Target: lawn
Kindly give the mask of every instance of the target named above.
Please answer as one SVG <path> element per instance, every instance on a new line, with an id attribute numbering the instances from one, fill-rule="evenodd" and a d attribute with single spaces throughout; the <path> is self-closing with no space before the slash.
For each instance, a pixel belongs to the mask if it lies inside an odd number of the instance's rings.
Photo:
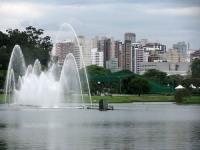
<path id="1" fill-rule="evenodd" d="M 173 96 L 157 95 L 140 95 L 142 96 L 134 95 L 130 95 L 126 96 L 122 95 L 117 95 L 119 96 L 112 96 L 114 97 L 108 96 L 91 96 L 92 102 L 93 103 L 97 103 L 102 99 L 107 99 L 108 103 L 124 103 L 141 102 L 172 102 L 174 101 L 174 97 Z M 192 96 L 187 100 L 183 101 L 182 104 L 200 104 L 200 96 Z M 90 103 L 90 97 L 88 96 L 83 96 L 84 103 Z M 0 103 L 4 103 L 4 94 L 0 94 Z"/>
<path id="2" fill-rule="evenodd" d="M 102 99 L 107 99 L 107 102 L 110 103 L 131 103 L 133 102 L 129 99 L 127 98 L 129 97 L 117 96 L 112 96 L 114 97 L 108 96 L 91 96 L 92 102 L 93 103 L 97 103 Z M 87 104 L 87 102 L 90 103 L 90 100 L 89 96 L 84 96 L 84 100 Z"/>
<path id="3" fill-rule="evenodd" d="M 92 102 L 95 103 L 95 102 L 99 102 L 100 99 L 107 99 L 108 103 L 124 103 L 141 102 L 173 102 L 174 98 L 173 96 L 168 96 L 152 95 L 136 96 L 132 96 L 132 95 L 130 96 L 113 96 L 115 97 L 107 96 L 92 96 L 91 99 L 92 97 Z M 90 102 L 89 97 L 87 96 L 85 96 L 84 99 L 85 102 Z"/>
<path id="4" fill-rule="evenodd" d="M 188 99 L 190 100 L 185 100 L 180 104 L 200 104 L 200 96 L 192 96 Z"/>
<path id="5" fill-rule="evenodd" d="M 0 94 L 0 103 L 5 103 L 5 94 Z M 8 102 L 9 98 L 12 99 L 9 101 L 14 101 L 12 100 L 13 96 L 12 95 L 9 97 L 8 95 L 7 100 Z"/>
<path id="6" fill-rule="evenodd" d="M 0 103 L 4 102 L 4 94 L 0 94 Z"/>

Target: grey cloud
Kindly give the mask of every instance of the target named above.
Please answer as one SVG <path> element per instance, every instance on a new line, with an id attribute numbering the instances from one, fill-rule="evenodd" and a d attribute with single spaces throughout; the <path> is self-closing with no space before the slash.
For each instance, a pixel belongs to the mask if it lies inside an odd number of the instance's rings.
<path id="1" fill-rule="evenodd" d="M 32 17 L 32 14 L 27 14 L 27 18 L 19 16 L 16 22 L 15 28 L 19 28 L 17 24 L 24 28 L 29 25 L 31 25 L 39 29 L 44 29 L 54 40 L 56 34 L 60 27 L 60 25 L 66 22 L 70 23 L 73 27 L 78 35 L 82 34 L 89 38 L 92 38 L 97 35 L 102 36 L 113 37 L 117 40 L 123 41 L 124 32 L 132 32 L 136 33 L 137 41 L 142 38 L 146 38 L 152 42 L 159 41 L 167 45 L 167 48 L 171 48 L 172 44 L 180 41 L 191 42 L 191 44 L 195 49 L 200 48 L 200 44 L 195 41 L 199 40 L 200 30 L 200 13 L 195 14 L 189 14 L 179 13 L 179 8 L 184 7 L 199 6 L 199 1 L 191 1 L 179 0 L 175 1 L 167 0 L 161 1 L 156 0 L 152 1 L 146 0 L 142 1 L 124 0 L 125 1 L 120 0 L 106 1 L 104 0 L 96 2 L 91 0 L 80 1 L 80 0 L 65 0 L 56 1 L 50 0 L 46 1 L 32 0 L 16 0 L 9 0 L 9 2 L 17 2 L 12 5 L 20 5 L 20 2 L 30 2 L 30 8 L 39 14 L 37 17 Z M 177 12 L 167 12 L 174 7 Z M 11 20 L 15 20 L 15 17 L 9 14 Z M 0 25 L 0 29 L 6 25 L 5 21 L 4 25 Z"/>
<path id="2" fill-rule="evenodd" d="M 45 3 L 49 4 L 50 3 L 58 5 L 89 5 L 106 4 L 119 3 L 142 4 L 144 5 L 149 4 L 153 4 L 155 5 L 160 4 L 164 4 L 166 6 L 168 5 L 172 7 L 187 7 L 196 6 L 200 6 L 200 1 L 198 0 L 163 0 L 162 1 L 160 0 L 125 0 L 97 0 L 83 0 L 85 1 L 79 0 L 41 0 L 9 0 L 9 2 L 15 2 L 16 3 L 23 2 L 40 3 L 45 4 Z M 2 0 L 0 1 L 7 2 L 8 2 L 7 0 Z"/>

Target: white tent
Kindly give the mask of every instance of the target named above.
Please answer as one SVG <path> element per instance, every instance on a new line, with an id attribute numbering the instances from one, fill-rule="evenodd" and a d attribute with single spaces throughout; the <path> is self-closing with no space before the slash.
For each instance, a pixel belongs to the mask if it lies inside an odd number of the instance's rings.
<path id="1" fill-rule="evenodd" d="M 192 84 L 191 83 L 190 88 L 196 89 L 196 87 Z"/>
<path id="2" fill-rule="evenodd" d="M 176 88 L 175 86 L 175 89 L 184 89 L 184 87 L 180 85 L 179 84 Z"/>

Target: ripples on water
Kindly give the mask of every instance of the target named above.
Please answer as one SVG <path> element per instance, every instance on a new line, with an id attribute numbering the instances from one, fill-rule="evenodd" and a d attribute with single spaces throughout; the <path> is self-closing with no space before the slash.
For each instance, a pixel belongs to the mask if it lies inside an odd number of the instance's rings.
<path id="1" fill-rule="evenodd" d="M 9 107 L 6 105 L 0 105 L 0 149 L 200 149 L 200 105 L 177 105 L 169 103 L 135 103 L 131 104 L 113 104 L 115 110 L 111 111 L 104 111 L 81 109 L 69 109 L 67 108 L 51 109 L 32 107 L 17 106 L 11 105 Z"/>

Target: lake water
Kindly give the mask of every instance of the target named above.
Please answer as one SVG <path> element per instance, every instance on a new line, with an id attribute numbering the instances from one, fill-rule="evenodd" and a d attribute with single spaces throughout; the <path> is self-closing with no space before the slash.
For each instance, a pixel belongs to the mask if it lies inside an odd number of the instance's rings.
<path id="1" fill-rule="evenodd" d="M 158 150 L 184 149 L 188 150 L 195 149 L 200 149 L 200 105 L 178 105 L 170 103 L 134 103 L 130 104 L 112 104 L 115 110 L 103 111 L 84 109 L 67 108 L 53 109 L 9 105 L 0 105 L 0 149 L 54 149 L 63 150 L 78 149 L 82 150 L 99 149 L 112 149 L 116 150 L 129 149 L 143 150 L 147 149 Z"/>

